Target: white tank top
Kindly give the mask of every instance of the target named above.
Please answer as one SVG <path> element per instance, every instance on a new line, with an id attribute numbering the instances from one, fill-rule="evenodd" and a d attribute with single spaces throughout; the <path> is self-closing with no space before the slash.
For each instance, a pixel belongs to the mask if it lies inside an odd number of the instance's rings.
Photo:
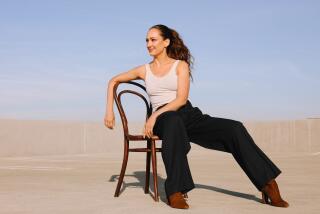
<path id="1" fill-rule="evenodd" d="M 153 111 L 153 112 L 159 107 L 165 104 L 170 102 L 176 98 L 177 92 L 177 79 L 176 68 L 178 64 L 179 60 L 176 60 L 171 67 L 168 73 L 167 73 L 163 76 L 159 77 L 154 75 L 151 70 L 150 65 L 151 64 L 145 64 L 146 70 L 145 81 L 147 94 L 148 94 L 152 105 Z"/>

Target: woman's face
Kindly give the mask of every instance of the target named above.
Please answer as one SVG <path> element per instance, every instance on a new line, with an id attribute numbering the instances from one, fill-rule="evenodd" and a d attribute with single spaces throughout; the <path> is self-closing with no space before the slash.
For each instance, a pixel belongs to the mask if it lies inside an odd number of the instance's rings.
<path id="1" fill-rule="evenodd" d="M 167 51 L 165 49 L 169 44 L 169 39 L 164 40 L 160 33 L 161 32 L 157 29 L 153 28 L 149 30 L 147 34 L 146 43 L 148 51 L 151 56 L 156 56 L 160 55 L 163 51 Z"/>

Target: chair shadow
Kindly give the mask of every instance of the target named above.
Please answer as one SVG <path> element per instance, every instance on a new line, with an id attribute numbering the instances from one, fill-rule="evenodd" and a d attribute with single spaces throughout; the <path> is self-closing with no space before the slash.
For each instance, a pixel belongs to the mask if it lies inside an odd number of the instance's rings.
<path id="1" fill-rule="evenodd" d="M 132 173 L 134 174 L 129 175 L 125 175 L 121 190 L 119 195 L 127 188 L 141 188 L 144 193 L 145 179 L 145 171 L 136 171 Z M 195 188 L 197 188 L 209 190 L 225 194 L 236 197 L 254 201 L 259 202 L 261 202 L 261 199 L 252 194 L 249 194 L 235 191 L 229 190 L 222 188 L 208 185 L 200 184 L 195 184 Z M 165 179 L 159 176 L 159 175 L 157 176 L 158 182 L 158 193 L 161 201 L 165 202 L 167 201 L 164 186 Z M 153 182 L 153 178 L 151 172 L 150 175 L 150 185 L 149 192 L 148 194 L 153 198 L 154 193 Z M 127 183 L 125 181 L 125 177 L 133 177 L 137 179 L 139 181 L 135 182 Z M 109 180 L 109 182 L 116 182 L 118 179 L 119 175 L 112 175 Z"/>

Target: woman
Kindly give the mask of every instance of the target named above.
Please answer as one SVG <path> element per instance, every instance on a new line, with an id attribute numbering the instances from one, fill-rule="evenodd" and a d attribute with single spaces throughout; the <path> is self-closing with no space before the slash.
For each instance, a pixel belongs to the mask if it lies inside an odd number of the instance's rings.
<path id="1" fill-rule="evenodd" d="M 167 174 L 167 178 L 165 182 L 165 191 L 167 195 L 168 203 L 171 207 L 176 208 L 185 209 L 190 208 L 183 195 L 195 187 L 188 164 L 187 154 L 191 147 L 189 142 L 195 143 L 203 147 L 231 153 L 241 167 L 258 190 L 262 192 L 262 198 L 264 203 L 269 203 L 274 206 L 283 207 L 289 207 L 288 203 L 282 199 L 275 179 L 281 172 L 272 162 L 257 146 L 241 122 L 227 119 L 212 117 L 201 112 L 199 108 L 193 107 L 188 99 L 191 74 L 191 54 L 176 31 L 163 25 L 155 25 L 148 30 L 146 41 L 149 54 L 153 57 L 153 61 L 148 64 L 139 66 L 127 72 L 119 74 L 111 79 L 108 86 L 106 114 L 104 120 L 106 127 L 113 129 L 115 123 L 115 119 L 113 109 L 113 87 L 118 82 L 123 82 L 136 79 L 141 79 L 145 81 L 147 92 L 150 97 L 151 103 L 153 107 L 153 113 L 146 122 L 143 133 L 146 137 L 150 137 L 154 134 L 159 136 L 162 140 L 162 156 Z"/>

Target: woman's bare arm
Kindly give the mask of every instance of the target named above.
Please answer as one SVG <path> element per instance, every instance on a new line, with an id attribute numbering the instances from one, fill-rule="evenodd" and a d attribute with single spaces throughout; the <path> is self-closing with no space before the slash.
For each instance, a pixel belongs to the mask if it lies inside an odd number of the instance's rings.
<path id="1" fill-rule="evenodd" d="M 114 127 L 115 123 L 113 107 L 114 99 L 113 94 L 113 90 L 116 83 L 121 82 L 126 82 L 131 80 L 140 79 L 144 79 L 145 74 L 145 70 L 143 65 L 130 70 L 126 72 L 121 73 L 115 76 L 109 80 L 107 89 L 106 94 L 106 105 L 104 121 L 105 126 L 111 129 Z"/>

